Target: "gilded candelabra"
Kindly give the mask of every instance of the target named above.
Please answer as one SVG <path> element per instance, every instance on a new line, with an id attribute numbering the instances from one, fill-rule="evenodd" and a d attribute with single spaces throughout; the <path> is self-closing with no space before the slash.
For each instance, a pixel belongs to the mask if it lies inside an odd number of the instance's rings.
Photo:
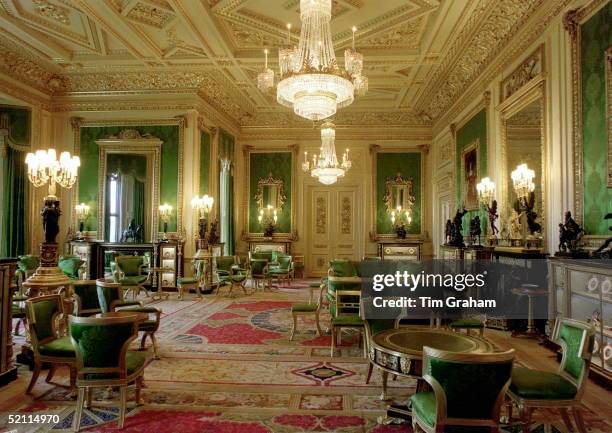
<path id="1" fill-rule="evenodd" d="M 276 229 L 276 225 L 278 221 L 278 210 L 269 204 L 266 208 L 260 209 L 258 217 L 258 221 L 264 232 L 264 236 L 271 237 Z"/>
<path id="2" fill-rule="evenodd" d="M 76 234 L 76 241 L 82 241 L 85 239 L 83 234 L 84 230 L 84 225 L 90 213 L 90 206 L 82 203 L 75 206 L 75 214 L 79 227 L 79 228 Z"/>
<path id="3" fill-rule="evenodd" d="M 164 205 L 160 205 L 158 210 L 160 219 L 163 223 L 163 234 L 161 242 L 168 242 L 167 232 L 168 228 L 168 224 L 173 210 L 172 206 L 167 204 L 162 204 Z"/>

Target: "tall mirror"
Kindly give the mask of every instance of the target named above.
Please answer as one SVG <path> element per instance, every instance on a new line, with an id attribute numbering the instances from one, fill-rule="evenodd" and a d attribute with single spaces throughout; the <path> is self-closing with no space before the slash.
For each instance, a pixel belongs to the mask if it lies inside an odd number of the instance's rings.
<path id="1" fill-rule="evenodd" d="M 408 210 L 412 209 L 416 199 L 413 190 L 413 179 L 405 179 L 398 173 L 395 177 L 387 179 L 385 183 L 385 193 L 384 200 L 387 211 L 390 213 L 397 209 Z"/>
<path id="2" fill-rule="evenodd" d="M 543 221 L 543 187 L 545 183 L 543 167 L 544 132 L 543 123 L 543 98 L 537 98 L 511 114 L 505 119 L 505 158 L 506 174 L 503 179 L 505 192 L 504 207 L 507 211 L 506 219 L 507 223 L 505 229 L 506 235 L 514 239 L 530 236 L 542 236 L 541 222 Z M 540 230 L 537 234 L 533 230 Z M 529 178 L 533 179 L 530 184 Z"/>
<path id="3" fill-rule="evenodd" d="M 98 227 L 102 227 L 102 233 L 98 235 L 107 242 L 130 242 L 137 243 L 150 242 L 156 239 L 158 223 L 158 215 L 156 211 L 159 205 L 159 178 L 161 141 L 155 138 L 130 141 L 114 140 L 97 140 L 100 151 L 100 160 L 99 185 L 101 193 L 99 197 L 99 209 L 103 210 L 98 215 Z"/>
<path id="4" fill-rule="evenodd" d="M 255 196 L 255 200 L 259 210 L 267 208 L 272 208 L 281 212 L 286 199 L 283 182 L 281 179 L 273 177 L 272 173 L 269 173 L 268 178 L 259 179 L 257 187 L 257 192 Z"/>

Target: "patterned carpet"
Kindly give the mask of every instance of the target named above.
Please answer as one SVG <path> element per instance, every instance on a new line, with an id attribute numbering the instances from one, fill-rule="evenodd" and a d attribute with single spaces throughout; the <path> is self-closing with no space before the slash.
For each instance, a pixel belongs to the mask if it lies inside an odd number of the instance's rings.
<path id="1" fill-rule="evenodd" d="M 380 425 L 376 422 L 388 403 L 378 400 L 381 391 L 380 376 L 376 371 L 369 386 L 364 383 L 367 365 L 358 346 L 358 335 L 345 334 L 335 358 L 330 358 L 330 336 L 316 336 L 314 320 L 301 318 L 294 341 L 289 341 L 291 318 L 290 308 L 293 302 L 306 300 L 308 291 L 303 285 L 273 292 L 259 293 L 231 299 L 222 296 L 208 295 L 203 301 L 171 299 L 152 303 L 163 310 L 162 323 L 158 336 L 162 359 L 152 362 L 146 369 L 143 395 L 144 405 L 130 408 L 123 431 L 131 433 L 282 433 L 307 432 L 380 433 L 411 433 L 410 426 Z M 19 428 L 17 432 L 34 432 L 41 433 L 70 431 L 74 409 L 74 398 L 64 387 L 48 387 L 41 378 L 34 392 L 39 397 L 34 404 L 30 401 L 16 402 L 15 412 L 59 414 L 60 423 Z M 117 409 L 109 405 L 113 397 L 102 390 L 95 393 L 94 409 L 86 411 L 81 427 L 96 433 L 118 432 L 116 425 Z M 405 402 L 414 391 L 415 381 L 403 378 L 390 382 L 390 394 L 395 402 Z M 15 426 L 6 426 L 6 416 L 0 416 L 0 432 L 15 430 Z M 587 411 L 586 417 L 592 428 L 596 428 L 596 415 Z M 533 432 L 556 432 L 535 424 Z M 542 414 L 540 419 L 556 423 L 557 419 Z M 322 314 L 323 329 L 328 322 L 328 316 Z M 28 375 L 27 369 L 21 367 L 20 374 Z"/>

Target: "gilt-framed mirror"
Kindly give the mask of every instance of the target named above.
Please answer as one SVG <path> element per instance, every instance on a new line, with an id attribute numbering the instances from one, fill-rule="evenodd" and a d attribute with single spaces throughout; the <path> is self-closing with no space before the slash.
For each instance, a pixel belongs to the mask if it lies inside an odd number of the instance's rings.
<path id="1" fill-rule="evenodd" d="M 269 207 L 276 209 L 281 212 L 287 199 L 285 192 L 283 179 L 274 177 L 271 172 L 270 172 L 266 178 L 259 179 L 257 186 L 257 190 L 255 194 L 255 201 L 259 210 Z"/>
<path id="2" fill-rule="evenodd" d="M 415 203 L 416 199 L 413 189 L 414 183 L 412 178 L 403 178 L 400 172 L 394 177 L 390 177 L 386 179 L 385 186 L 385 194 L 383 198 L 387 212 L 390 213 L 399 208 L 405 210 L 412 209 Z"/>

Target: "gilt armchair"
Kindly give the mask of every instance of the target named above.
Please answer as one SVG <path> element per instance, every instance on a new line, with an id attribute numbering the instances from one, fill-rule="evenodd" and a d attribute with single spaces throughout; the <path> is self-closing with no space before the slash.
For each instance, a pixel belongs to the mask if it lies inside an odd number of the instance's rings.
<path id="1" fill-rule="evenodd" d="M 115 257 L 115 261 L 111 263 L 111 270 L 114 280 L 120 284 L 122 289 L 126 291 L 126 294 L 131 292 L 134 300 L 142 290 L 148 298 L 150 296 L 144 285 L 148 283 L 150 276 L 148 258 L 144 256 L 132 256 L 124 255 Z"/>

